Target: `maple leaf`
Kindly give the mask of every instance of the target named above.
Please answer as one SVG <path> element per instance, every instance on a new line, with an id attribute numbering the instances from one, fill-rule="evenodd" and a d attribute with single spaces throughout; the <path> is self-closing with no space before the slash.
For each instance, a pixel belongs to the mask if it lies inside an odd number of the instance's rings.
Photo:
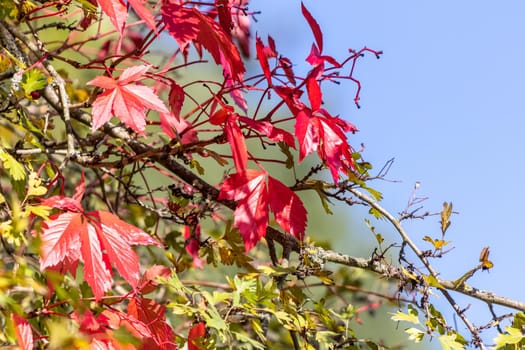
<path id="1" fill-rule="evenodd" d="M 161 113 L 169 113 L 168 109 L 150 87 L 138 84 L 150 66 L 145 65 L 130 67 L 123 71 L 118 80 L 104 76 L 97 77 L 86 84 L 97 86 L 106 90 L 97 97 L 92 106 L 93 121 L 92 130 L 94 131 L 110 120 L 113 115 L 118 116 L 122 122 L 140 134 L 144 134 L 146 122 L 146 118 L 145 114 L 147 109 L 155 110 Z"/>
<path id="2" fill-rule="evenodd" d="M 318 47 L 319 47 L 320 51 L 322 51 L 323 47 L 323 41 L 322 32 L 319 25 L 308 10 L 304 5 L 305 4 L 301 3 L 301 7 L 303 15 L 307 21 L 313 33 Z"/>
<path id="3" fill-rule="evenodd" d="M 216 22 L 211 18 L 203 14 L 195 7 L 189 8 L 181 5 L 172 0 L 164 1 L 161 9 L 163 20 L 170 35 L 175 38 L 181 50 L 184 51 L 189 43 L 193 41 L 196 46 L 202 45 L 212 56 L 216 64 L 222 64 L 225 70 L 231 74 L 231 80 L 242 82 L 245 68 L 237 48 L 233 43 L 230 35 Z"/>
<path id="4" fill-rule="evenodd" d="M 97 0 L 102 10 L 109 18 L 111 22 L 120 34 L 122 35 L 124 28 L 125 23 L 128 15 L 127 10 L 125 3 L 121 0 Z"/>
<path id="5" fill-rule="evenodd" d="M 147 294 L 153 291 L 158 284 L 157 278 L 161 277 L 166 279 L 170 277 L 172 273 L 168 267 L 161 265 L 154 265 L 146 270 L 139 282 L 139 285 L 137 289 L 141 294 Z"/>
<path id="6" fill-rule="evenodd" d="M 299 141 L 299 161 L 303 161 L 304 157 L 313 152 L 318 151 L 319 156 L 328 166 L 335 183 L 339 180 L 339 172 L 344 172 L 353 167 L 352 152 L 350 145 L 348 144 L 345 132 L 356 132 L 357 128 L 353 125 L 337 117 L 332 117 L 323 109 L 319 109 L 314 115 L 309 108 L 305 108 L 296 114 L 295 134 Z"/>
<path id="7" fill-rule="evenodd" d="M 166 308 L 151 299 L 133 297 L 128 304 L 128 314 L 147 325 L 152 334 L 152 338 L 147 338 L 143 340 L 143 349 L 177 350 L 177 347 L 174 341 L 174 333 L 170 326 L 166 322 L 165 314 Z"/>
<path id="8" fill-rule="evenodd" d="M 200 243 L 200 239 L 201 231 L 200 224 L 197 224 L 192 231 L 191 226 L 184 225 L 184 232 L 183 236 L 186 241 L 185 249 L 193 258 L 193 266 L 197 268 L 202 269 L 203 265 L 202 259 L 200 259 L 199 255 Z"/>
<path id="9" fill-rule="evenodd" d="M 265 181 L 266 173 L 261 171 L 247 169 L 244 173 L 234 173 L 223 182 L 218 199 L 226 199 L 238 201 L 234 214 L 234 225 L 238 228 L 245 243 L 245 250 L 248 251 L 265 235 L 268 222 L 268 194 Z"/>
<path id="10" fill-rule="evenodd" d="M 248 169 L 243 173 L 234 173 L 223 182 L 219 195 L 219 199 L 225 199 L 237 201 L 237 206 L 234 212 L 234 225 L 240 232 L 245 244 L 245 248 L 247 252 L 265 235 L 268 224 L 270 208 L 274 214 L 277 222 L 285 231 L 293 234 L 302 240 L 305 231 L 306 223 L 306 211 L 299 197 L 292 191 L 278 180 L 268 176 L 266 172 L 252 169 Z M 267 176 L 269 183 L 267 187 L 266 180 Z"/>
<path id="11" fill-rule="evenodd" d="M 293 135 L 287 131 L 276 127 L 271 123 L 267 121 L 258 121 L 245 117 L 239 116 L 238 120 L 244 123 L 252 129 L 264 134 L 272 141 L 281 141 L 286 143 L 289 147 L 295 148 L 295 143 Z"/>
<path id="12" fill-rule="evenodd" d="M 121 35 L 123 34 L 126 20 L 128 16 L 128 13 L 126 5 L 123 0 L 97 0 L 102 10 L 109 18 L 111 22 L 120 34 Z M 128 0 L 128 2 L 137 14 L 145 23 L 148 27 L 157 33 L 155 20 L 152 14 L 143 4 L 145 0 Z"/>
<path id="13" fill-rule="evenodd" d="M 42 223 L 40 258 L 41 270 L 48 268 L 52 270 L 68 271 L 74 274 L 78 261 L 84 261 L 84 278 L 91 288 L 96 299 L 100 299 L 112 284 L 112 264 L 120 274 L 134 289 L 137 285 L 139 280 L 139 264 L 137 254 L 131 249 L 131 245 L 160 245 L 153 238 L 143 231 L 121 220 L 113 214 L 103 211 L 95 211 L 89 212 L 79 211 L 77 206 L 73 206 L 74 211 L 68 211 L 71 207 L 70 203 L 62 196 L 55 196 L 42 201 L 48 206 L 60 208 L 67 211 L 50 217 L 50 221 Z M 80 203 L 79 196 L 83 194 L 84 182 L 82 177 L 81 183 L 72 201 Z"/>
<path id="14" fill-rule="evenodd" d="M 32 350 L 34 342 L 33 335 L 30 324 L 23 318 L 15 314 L 11 314 L 10 318 L 12 323 L 13 323 L 14 327 L 15 334 L 18 346 L 23 350 Z"/>
<path id="15" fill-rule="evenodd" d="M 270 176 L 268 177 L 269 198 L 269 204 L 271 209 L 274 214 L 276 222 L 280 225 L 283 230 L 292 234 L 300 240 L 303 240 L 306 227 L 307 216 L 307 212 L 300 198 L 291 190 L 281 182 Z"/>
<path id="16" fill-rule="evenodd" d="M 203 350 L 205 349 L 201 347 L 197 345 L 196 346 L 196 342 L 202 339 L 206 334 L 206 324 L 203 322 L 198 322 L 190 328 L 188 336 L 188 350 Z"/>

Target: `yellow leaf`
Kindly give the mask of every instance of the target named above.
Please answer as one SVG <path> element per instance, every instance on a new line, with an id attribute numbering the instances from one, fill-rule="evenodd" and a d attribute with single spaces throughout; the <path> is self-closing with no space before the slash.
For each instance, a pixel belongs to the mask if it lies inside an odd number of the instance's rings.
<path id="1" fill-rule="evenodd" d="M 416 344 L 417 343 L 421 342 L 425 333 L 425 332 L 413 327 L 409 328 L 408 327 L 405 331 L 408 335 L 409 333 L 409 340 L 413 340 Z"/>
<path id="2" fill-rule="evenodd" d="M 41 186 L 42 181 L 35 172 L 31 172 L 29 175 L 27 196 L 41 196 L 46 194 L 47 192 L 47 188 L 43 186 Z"/>
<path id="3" fill-rule="evenodd" d="M 3 149 L 0 148 L 0 159 L 3 163 L 3 167 L 7 170 L 11 178 L 16 181 L 25 180 L 25 170 L 22 164 L 21 164 L 10 154 Z"/>

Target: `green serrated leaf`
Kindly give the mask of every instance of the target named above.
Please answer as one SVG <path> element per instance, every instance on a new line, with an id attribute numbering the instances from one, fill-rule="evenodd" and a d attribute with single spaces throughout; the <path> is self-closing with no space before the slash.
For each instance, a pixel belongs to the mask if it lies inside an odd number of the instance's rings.
<path id="1" fill-rule="evenodd" d="M 362 186 L 362 188 L 368 192 L 376 201 L 381 201 L 383 198 L 382 193 L 378 191 L 367 186 Z"/>
<path id="2" fill-rule="evenodd" d="M 47 84 L 47 78 L 39 69 L 34 68 L 25 72 L 22 77 L 21 86 L 23 89 L 27 98 L 34 91 L 42 90 Z"/>
<path id="3" fill-rule="evenodd" d="M 25 179 L 26 175 L 23 165 L 19 163 L 16 159 L 3 149 L 0 148 L 0 159 L 2 162 L 3 168 L 7 170 L 10 177 L 15 181 L 20 181 Z"/>
<path id="4" fill-rule="evenodd" d="M 369 214 L 373 215 L 376 219 L 382 219 L 384 218 L 382 213 L 378 210 L 372 207 L 372 208 L 369 209 Z"/>
<path id="5" fill-rule="evenodd" d="M 503 347 L 508 344 L 516 344 L 523 340 L 525 338 L 523 334 L 520 329 L 514 328 L 510 326 L 506 326 L 505 329 L 507 333 L 505 334 L 498 334 L 498 335 L 494 340 L 495 344 L 494 348 L 497 349 Z"/>
<path id="6" fill-rule="evenodd" d="M 425 334 L 425 332 L 421 331 L 421 330 L 414 327 L 410 327 L 410 328 L 405 329 L 405 331 L 409 336 L 408 338 L 416 343 L 417 343 L 421 342 Z"/>
<path id="7" fill-rule="evenodd" d="M 455 334 L 451 334 L 447 335 L 443 335 L 438 337 L 438 339 L 443 349 L 444 350 L 461 350 L 466 349 L 464 345 L 456 341 L 457 335 Z"/>
<path id="8" fill-rule="evenodd" d="M 397 311 L 394 315 L 393 313 L 391 319 L 394 321 L 403 321 L 415 324 L 420 324 L 420 323 L 417 312 L 415 309 L 409 307 L 408 312 L 409 313 L 404 313 L 400 311 Z"/>

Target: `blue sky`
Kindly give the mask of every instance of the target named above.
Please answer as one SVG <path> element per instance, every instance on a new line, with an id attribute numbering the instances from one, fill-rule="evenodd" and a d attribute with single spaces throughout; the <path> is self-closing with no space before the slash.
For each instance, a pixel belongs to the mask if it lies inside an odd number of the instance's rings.
<path id="1" fill-rule="evenodd" d="M 525 300 L 525 291 L 521 286 L 521 261 L 525 229 L 523 217 L 523 198 L 525 194 L 523 152 L 525 148 L 525 99 L 523 95 L 525 44 L 525 3 L 521 1 L 324 1 L 304 0 L 305 4 L 318 21 L 324 33 L 325 53 L 343 59 L 347 48 L 359 49 L 363 46 L 385 51 L 380 61 L 370 55 L 359 63 L 355 76 L 362 81 L 361 109 L 357 111 L 352 100 L 356 87 L 349 82 L 325 92 L 324 101 L 331 112 L 342 116 L 356 125 L 361 131 L 349 139 L 357 148 L 362 141 L 367 146 L 364 155 L 378 169 L 390 158 L 396 159 L 387 178 L 402 181 L 397 183 L 385 182 L 375 184 L 386 196 L 382 204 L 394 214 L 404 209 L 416 180 L 422 184 L 417 194 L 430 198 L 424 202 L 425 210 L 440 211 L 443 201 L 452 201 L 457 214 L 446 237 L 456 249 L 434 264 L 444 278 L 455 279 L 478 263 L 479 253 L 483 247 L 490 246 L 494 267 L 490 272 L 478 273 L 469 282 L 477 287 L 516 299 Z M 254 27 L 262 37 L 271 32 L 280 52 L 298 63 L 303 63 L 314 37 L 300 13 L 300 1 L 252 1 L 251 9 L 263 11 Z M 423 221 L 411 222 L 406 226 L 412 237 L 422 248 L 429 247 L 420 239 L 426 235 L 439 237 L 439 217 L 430 217 Z M 483 304 L 474 304 L 468 314 L 478 324 L 490 321 L 488 310 Z M 351 208 L 353 225 L 362 227 L 364 218 Z M 382 233 L 395 237 L 388 225 L 377 224 Z M 350 252 L 359 254 L 357 247 L 349 247 Z M 464 307 L 469 301 L 458 297 Z M 458 323 L 459 331 L 465 328 Z M 452 315 L 450 308 L 445 314 Z"/>

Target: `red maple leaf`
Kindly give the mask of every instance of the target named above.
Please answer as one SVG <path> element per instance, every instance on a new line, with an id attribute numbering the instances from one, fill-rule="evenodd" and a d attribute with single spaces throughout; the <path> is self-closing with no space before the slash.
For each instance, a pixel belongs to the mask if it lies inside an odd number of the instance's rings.
<path id="1" fill-rule="evenodd" d="M 120 34 L 123 34 L 125 23 L 128 16 L 128 13 L 126 5 L 123 0 L 97 0 L 102 10 L 109 18 L 111 22 Z M 128 2 L 140 18 L 145 22 L 148 27 L 157 33 L 155 21 L 154 17 L 150 11 L 144 6 L 144 0 L 128 0 Z"/>
<path id="2" fill-rule="evenodd" d="M 50 217 L 51 220 L 42 224 L 40 262 L 42 271 L 47 268 L 54 270 L 74 272 L 79 261 L 84 261 L 84 278 L 93 291 L 95 298 L 99 299 L 111 288 L 113 272 L 111 266 L 113 265 L 124 279 L 135 289 L 139 280 L 139 265 L 138 258 L 130 245 L 160 245 L 157 241 L 143 231 L 121 220 L 113 214 L 103 211 L 85 212 L 81 207 L 79 195 L 84 194 L 84 184 L 83 177 L 74 197 L 67 200 L 62 196 L 54 196 L 42 201 L 42 205 L 61 209 L 67 211 Z M 73 207 L 70 202 L 77 202 Z M 70 211 L 71 207 L 75 211 Z"/>
<path id="3" fill-rule="evenodd" d="M 151 109 L 163 113 L 169 113 L 168 109 L 155 93 L 152 88 L 138 83 L 144 76 L 150 66 L 145 65 L 131 67 L 124 70 L 117 80 L 104 76 L 97 77 L 87 83 L 89 85 L 94 85 L 107 90 L 99 95 L 93 104 L 92 112 L 93 118 L 92 130 L 94 131 L 110 120 L 113 115 L 119 116 L 122 122 L 140 134 L 144 134 L 146 122 L 146 110 Z"/>
<path id="4" fill-rule="evenodd" d="M 230 34 L 224 31 L 220 24 L 216 22 L 210 17 L 203 14 L 195 7 L 185 7 L 172 0 L 165 0 L 161 9 L 163 20 L 170 35 L 175 39 L 183 52 L 191 41 L 198 46 L 202 45 L 212 56 L 216 64 L 222 64 L 225 70 L 231 74 L 231 80 L 242 82 L 245 68 L 237 48 L 233 43 Z"/>
<path id="5" fill-rule="evenodd" d="M 151 299 L 134 297 L 129 301 L 128 308 L 128 314 L 146 325 L 149 329 L 153 337 L 144 339 L 143 340 L 142 348 L 147 349 L 178 350 L 174 339 L 174 333 L 170 326 L 166 322 L 165 314 L 166 308 Z"/>
<path id="6" fill-rule="evenodd" d="M 185 248 L 188 253 L 193 257 L 193 266 L 197 268 L 202 269 L 203 265 L 203 261 L 199 256 L 200 243 L 201 229 L 200 224 L 196 224 L 193 229 L 189 226 L 184 226 L 184 231 L 183 235 L 186 242 Z"/>
<path id="7" fill-rule="evenodd" d="M 234 212 L 234 225 L 239 231 L 244 240 L 246 252 L 250 250 L 266 233 L 269 217 L 269 207 L 274 213 L 277 223 L 286 231 L 302 239 L 305 231 L 306 223 L 306 210 L 298 196 L 281 182 L 269 176 L 263 171 L 248 169 L 243 173 L 234 173 L 222 183 L 219 199 L 225 199 L 237 201 L 237 206 Z M 270 179 L 267 187 L 266 177 Z"/>
<path id="8" fill-rule="evenodd" d="M 206 334 L 206 324 L 203 322 L 198 322 L 190 328 L 188 336 L 188 350 L 203 350 L 205 349 L 197 345 L 197 342 L 201 340 Z"/>
<path id="9" fill-rule="evenodd" d="M 10 318 L 14 326 L 15 336 L 16 336 L 17 344 L 22 350 L 31 350 L 35 348 L 33 346 L 34 342 L 33 335 L 31 327 L 29 323 L 22 317 L 15 314 L 11 314 Z"/>
<path id="10" fill-rule="evenodd" d="M 344 172 L 353 167 L 352 150 L 347 141 L 345 132 L 356 132 L 357 128 L 353 125 L 337 117 L 332 117 L 324 109 L 320 109 L 314 114 L 309 108 L 305 108 L 296 114 L 295 134 L 299 141 L 299 161 L 309 154 L 317 150 L 320 157 L 328 166 L 335 183 L 339 180 L 339 172 Z"/>

